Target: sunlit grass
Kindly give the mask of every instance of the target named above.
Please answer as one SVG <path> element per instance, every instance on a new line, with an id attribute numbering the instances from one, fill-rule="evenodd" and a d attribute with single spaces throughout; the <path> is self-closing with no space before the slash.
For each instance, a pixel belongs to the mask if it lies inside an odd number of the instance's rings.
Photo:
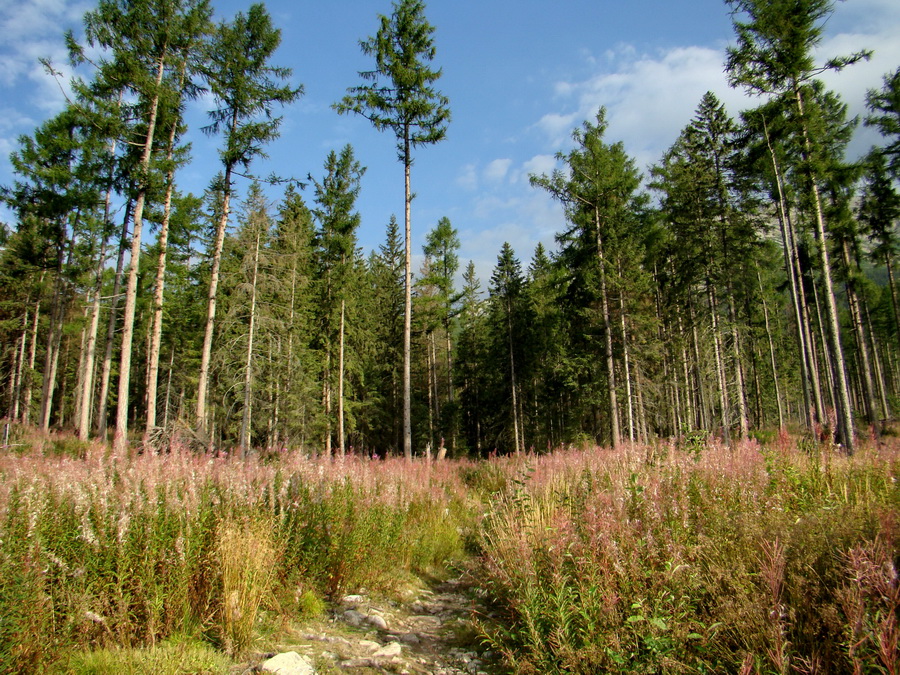
<path id="1" fill-rule="evenodd" d="M 869 445 L 850 457 L 811 442 L 780 435 L 764 446 L 752 441 L 730 447 L 715 441 L 575 449 L 485 461 L 323 460 L 288 452 L 261 460 L 202 455 L 175 447 L 166 455 L 113 455 L 106 446 L 33 436 L 25 449 L 0 455 L 0 672 L 37 672 L 51 664 L 77 672 L 133 672 L 103 669 L 118 658 L 139 673 L 144 659 L 170 658 L 177 673 L 179 653 L 239 654 L 261 647 L 260 625 L 320 619 L 330 599 L 361 589 L 391 593 L 417 576 L 444 575 L 449 564 L 465 560 L 494 615 L 476 617 L 478 630 L 515 672 L 797 672 L 890 671 L 897 644 L 900 441 Z M 177 635 L 197 636 L 188 646 L 171 641 Z"/>

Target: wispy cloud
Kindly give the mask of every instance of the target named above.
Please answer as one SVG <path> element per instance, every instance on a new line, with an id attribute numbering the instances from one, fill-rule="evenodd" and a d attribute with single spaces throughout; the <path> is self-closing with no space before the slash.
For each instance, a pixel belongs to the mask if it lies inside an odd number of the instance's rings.
<path id="1" fill-rule="evenodd" d="M 507 175 L 512 162 L 512 160 L 508 158 L 503 158 L 501 159 L 496 159 L 489 162 L 484 172 L 486 180 L 494 182 L 502 181 Z"/>
<path id="2" fill-rule="evenodd" d="M 725 47 L 681 46 L 654 53 L 640 53 L 631 45 L 619 45 L 605 53 L 603 58 L 585 58 L 596 72 L 583 80 L 555 82 L 552 86 L 554 109 L 546 112 L 536 124 L 550 147 L 569 146 L 571 131 L 586 119 L 592 119 L 601 105 L 607 107 L 608 139 L 623 141 L 628 152 L 644 167 L 656 162 L 691 118 L 704 92 L 713 91 L 733 116 L 755 105 L 756 100 L 729 86 L 724 69 Z M 866 89 L 880 87 L 883 74 L 896 68 L 900 61 L 900 4 L 892 0 L 861 0 L 855 3 L 838 3 L 824 39 L 816 51 L 821 60 L 865 49 L 875 50 L 871 61 L 855 65 L 843 73 L 825 75 L 826 85 L 838 92 L 849 106 L 851 115 L 863 115 Z M 854 154 L 875 139 L 871 130 L 860 130 L 849 151 Z"/>

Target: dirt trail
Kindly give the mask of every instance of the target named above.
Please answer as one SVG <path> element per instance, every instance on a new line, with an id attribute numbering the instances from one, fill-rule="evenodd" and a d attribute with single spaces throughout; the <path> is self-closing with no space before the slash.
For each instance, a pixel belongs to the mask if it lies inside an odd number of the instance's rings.
<path id="1" fill-rule="evenodd" d="M 462 576 L 421 588 L 407 590 L 400 600 L 373 598 L 363 593 L 345 596 L 330 612 L 330 620 L 289 631 L 277 645 L 277 653 L 294 652 L 307 657 L 318 675 L 392 673 L 399 675 L 490 675 L 499 672 L 494 654 L 484 649 L 472 625 L 472 617 L 485 612 L 476 591 Z M 261 672 L 262 663 L 275 653 L 260 655 L 252 663 L 233 669 L 232 674 Z"/>

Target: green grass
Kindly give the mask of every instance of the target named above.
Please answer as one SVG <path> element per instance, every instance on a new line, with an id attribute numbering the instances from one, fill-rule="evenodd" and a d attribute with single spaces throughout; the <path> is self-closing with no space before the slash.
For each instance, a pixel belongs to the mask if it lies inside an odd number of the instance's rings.
<path id="1" fill-rule="evenodd" d="M 53 670 L 54 675 L 219 675 L 226 672 L 233 664 L 231 660 L 207 644 L 194 640 L 181 640 L 173 639 L 152 647 L 137 649 L 110 648 L 78 652 L 69 655 L 65 663 L 58 664 Z"/>
<path id="2" fill-rule="evenodd" d="M 0 455 L 0 672 L 216 672 L 228 659 L 270 639 L 279 626 L 320 620 L 332 599 L 361 588 L 389 594 L 416 578 L 439 577 L 464 560 L 493 608 L 494 619 L 480 618 L 475 627 L 514 673 L 679 673 L 896 672 L 898 589 L 896 573 L 900 552 L 900 443 L 864 448 L 850 459 L 811 442 L 778 436 L 763 446 L 753 441 L 731 448 L 700 439 L 688 444 L 567 451 L 486 461 L 311 460 L 289 453 L 263 461 L 214 458 L 175 448 L 168 455 L 116 456 L 104 446 L 31 438 L 31 451 Z"/>

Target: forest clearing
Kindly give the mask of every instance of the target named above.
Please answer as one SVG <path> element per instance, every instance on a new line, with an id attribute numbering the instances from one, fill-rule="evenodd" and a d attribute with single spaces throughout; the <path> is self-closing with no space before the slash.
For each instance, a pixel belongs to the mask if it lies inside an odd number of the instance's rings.
<path id="1" fill-rule="evenodd" d="M 900 450 L 897 437 L 862 442 L 853 457 L 812 440 L 787 437 L 727 444 L 698 437 L 613 448 L 578 448 L 481 460 L 329 459 L 284 452 L 249 458 L 205 455 L 174 445 L 168 453 L 118 455 L 107 446 L 17 429 L 15 446 L 0 458 L 0 671 L 11 673 L 241 673 L 275 654 L 299 651 L 318 672 L 551 673 L 794 673 L 897 672 L 900 598 L 897 574 Z"/>
<path id="2" fill-rule="evenodd" d="M 100 0 L 64 38 L 67 64 L 41 63 L 66 98 L 62 109 L 19 138 L 10 157 L 13 179 L 0 194 L 14 221 L 0 228 L 0 673 L 421 674 L 667 673 L 900 674 L 900 439 L 900 303 L 893 266 L 900 243 L 900 67 L 860 95 L 860 118 L 825 79 L 873 58 L 865 43 L 842 55 L 822 53 L 831 0 L 724 0 L 734 37 L 721 64 L 729 88 L 744 91 L 753 105 L 733 116 L 716 92 L 706 91 L 672 144 L 643 170 L 614 130 L 605 102 L 578 117 L 544 115 L 542 122 L 576 119 L 550 155 L 536 154 L 507 177 L 511 160 L 495 159 L 478 175 L 525 185 L 552 221 L 525 267 L 507 238 L 484 287 L 474 260 L 460 266 L 461 233 L 455 207 L 434 216 L 414 252 L 413 198 L 450 186 L 416 181 L 417 159 L 448 139 L 452 101 L 437 88 L 443 71 L 422 0 L 398 0 L 356 46 L 368 63 L 326 109 L 387 139 L 402 174 L 402 216 L 382 219 L 383 244 L 363 252 L 358 198 L 369 175 L 352 143 L 325 150 L 320 170 L 291 166 L 291 176 L 266 175 L 263 163 L 305 90 L 282 61 L 280 17 L 258 3 L 216 23 L 208 0 Z M 860 157 L 847 156 L 861 120 L 879 142 Z M 202 173 L 208 187 L 199 196 L 182 188 L 185 173 Z M 192 148 L 206 138 L 206 165 L 190 164 Z M 516 237 L 518 222 L 498 228 Z"/>

